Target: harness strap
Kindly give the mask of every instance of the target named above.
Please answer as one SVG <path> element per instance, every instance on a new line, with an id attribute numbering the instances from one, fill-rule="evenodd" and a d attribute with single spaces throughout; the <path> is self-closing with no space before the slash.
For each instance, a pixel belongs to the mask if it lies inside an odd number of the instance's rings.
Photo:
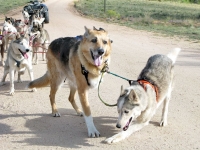
<path id="1" fill-rule="evenodd" d="M 140 79 L 136 81 L 144 88 L 145 92 L 146 90 L 146 86 L 149 85 L 153 88 L 156 94 L 156 100 L 158 103 L 159 93 L 158 95 L 158 90 L 157 86 L 154 85 L 148 81 L 146 80 Z"/>
<path id="2" fill-rule="evenodd" d="M 84 75 L 87 82 L 88 86 L 90 86 L 90 84 L 88 80 L 88 75 L 89 73 L 81 63 L 81 71 L 83 75 Z"/>
<path id="3" fill-rule="evenodd" d="M 17 61 L 17 60 L 13 58 L 14 61 L 16 61 L 18 69 L 20 67 L 21 61 Z"/>

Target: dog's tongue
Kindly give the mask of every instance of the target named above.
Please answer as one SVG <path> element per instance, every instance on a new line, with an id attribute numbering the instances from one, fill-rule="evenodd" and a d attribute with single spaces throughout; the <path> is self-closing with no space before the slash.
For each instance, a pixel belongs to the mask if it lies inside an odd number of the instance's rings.
<path id="1" fill-rule="evenodd" d="M 132 117 L 131 117 L 123 129 L 125 132 L 129 127 L 130 122 L 131 124 Z"/>
<path id="2" fill-rule="evenodd" d="M 24 54 L 24 58 L 27 59 L 28 59 L 28 56 L 25 52 Z"/>
<path id="3" fill-rule="evenodd" d="M 100 66 L 101 64 L 101 56 L 97 57 L 94 57 L 94 62 L 96 66 Z"/>

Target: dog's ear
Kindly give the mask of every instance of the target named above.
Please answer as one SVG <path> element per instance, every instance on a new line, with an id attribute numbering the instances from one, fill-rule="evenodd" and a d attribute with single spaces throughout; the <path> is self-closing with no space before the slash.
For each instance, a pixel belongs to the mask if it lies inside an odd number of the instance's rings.
<path id="1" fill-rule="evenodd" d="M 39 21 L 40 24 L 42 24 L 45 19 L 46 18 L 40 18 Z"/>
<path id="2" fill-rule="evenodd" d="M 121 97 L 128 94 L 129 90 L 127 89 L 124 90 L 123 88 L 123 84 L 121 87 L 120 97 Z"/>
<path id="3" fill-rule="evenodd" d="M 93 30 L 94 30 L 98 31 L 94 26 L 93 25 Z"/>
<path id="4" fill-rule="evenodd" d="M 89 34 L 89 30 L 85 25 L 84 29 L 85 27 L 85 31 L 84 35 L 86 38 Z"/>
<path id="5" fill-rule="evenodd" d="M 16 34 L 16 38 L 18 41 L 21 37 L 19 32 L 17 32 Z"/>
<path id="6" fill-rule="evenodd" d="M 129 94 L 129 100 L 133 102 L 137 102 L 138 101 L 138 97 L 136 92 L 133 90 L 131 90 Z"/>

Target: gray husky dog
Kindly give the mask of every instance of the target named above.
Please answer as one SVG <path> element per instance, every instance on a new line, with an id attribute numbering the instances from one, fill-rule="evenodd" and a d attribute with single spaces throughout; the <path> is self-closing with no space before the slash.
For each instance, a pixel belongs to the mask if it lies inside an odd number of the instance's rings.
<path id="1" fill-rule="evenodd" d="M 4 69 L 4 73 L 0 86 L 5 84 L 5 80 L 8 73 L 10 74 L 10 95 L 13 95 L 14 93 L 14 75 L 17 70 L 18 73 L 18 82 L 21 82 L 20 75 L 24 73 L 26 69 L 28 70 L 31 82 L 34 78 L 33 79 L 32 64 L 32 54 L 30 51 L 29 43 L 27 39 L 23 37 L 19 38 L 19 36 L 18 34 L 18 38 L 10 43 L 10 45 L 8 49 L 7 59 L 5 63 Z M 33 89 L 34 92 L 37 89 Z"/>
<path id="2" fill-rule="evenodd" d="M 181 49 L 177 48 L 170 52 L 167 56 L 158 54 L 150 57 L 145 67 L 140 74 L 137 81 L 132 81 L 131 86 L 124 90 L 121 86 L 121 93 L 117 103 L 117 107 L 119 115 L 116 127 L 122 129 L 122 131 L 115 135 L 105 140 L 106 143 L 113 143 L 118 142 L 128 137 L 133 133 L 141 129 L 145 126 L 149 124 L 149 122 L 162 102 L 164 102 L 163 107 L 162 113 L 162 117 L 160 122 L 160 126 L 167 126 L 168 103 L 169 104 L 172 89 L 173 79 L 173 70 L 176 59 Z"/>

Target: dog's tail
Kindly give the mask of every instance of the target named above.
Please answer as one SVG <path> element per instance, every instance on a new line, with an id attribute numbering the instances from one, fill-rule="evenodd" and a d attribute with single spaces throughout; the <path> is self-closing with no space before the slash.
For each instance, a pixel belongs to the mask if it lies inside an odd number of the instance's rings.
<path id="1" fill-rule="evenodd" d="M 178 55 L 181 50 L 180 48 L 176 48 L 169 53 L 166 55 L 172 60 L 173 64 L 174 64 L 176 60 Z"/>
<path id="2" fill-rule="evenodd" d="M 37 88 L 44 87 L 48 85 L 49 85 L 50 82 L 49 77 L 47 71 L 43 76 L 30 82 L 28 85 L 28 88 Z"/>

